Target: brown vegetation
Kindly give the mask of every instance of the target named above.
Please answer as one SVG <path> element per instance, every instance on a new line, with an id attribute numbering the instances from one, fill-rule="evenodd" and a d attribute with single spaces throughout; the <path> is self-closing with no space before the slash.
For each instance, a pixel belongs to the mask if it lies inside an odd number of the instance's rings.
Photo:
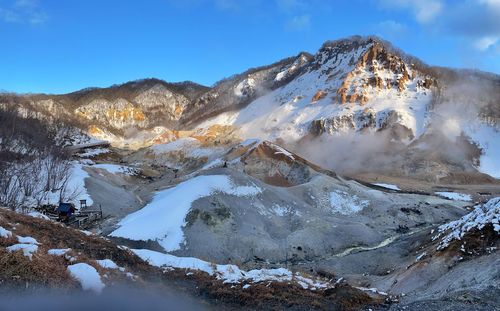
<path id="1" fill-rule="evenodd" d="M 221 307 L 220 303 L 236 308 L 245 309 L 265 308 L 271 310 L 281 310 L 285 308 L 331 310 L 358 310 L 364 306 L 384 303 L 379 299 L 373 298 L 362 292 L 346 285 L 340 285 L 333 289 L 312 291 L 304 289 L 296 284 L 269 282 L 254 284 L 243 290 L 243 284 L 226 284 L 203 272 L 193 271 L 187 274 L 185 269 L 163 270 L 151 266 L 126 249 L 120 248 L 110 241 L 95 235 L 89 235 L 53 222 L 22 215 L 0 208 L 0 225 L 16 235 L 33 237 L 40 243 L 38 252 L 34 253 L 31 261 L 20 252 L 8 253 L 5 247 L 18 243 L 16 238 L 0 238 L 0 283 L 3 291 L 16 290 L 26 292 L 50 288 L 62 291 L 71 291 L 79 288 L 79 284 L 67 273 L 67 266 L 72 263 L 64 257 L 48 255 L 47 250 L 53 248 L 71 248 L 69 255 L 75 257 L 77 262 L 84 262 L 93 266 L 102 275 L 107 274 L 109 278 L 102 278 L 109 287 L 113 284 L 123 284 L 144 289 L 166 290 L 174 286 L 183 292 L 207 301 Z M 104 269 L 95 263 L 99 259 L 110 259 L 136 276 L 134 282 L 117 270 Z"/>

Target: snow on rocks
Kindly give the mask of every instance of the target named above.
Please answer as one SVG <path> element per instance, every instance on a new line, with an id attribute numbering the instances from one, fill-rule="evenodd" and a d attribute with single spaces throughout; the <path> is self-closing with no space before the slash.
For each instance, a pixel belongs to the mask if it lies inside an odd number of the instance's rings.
<path id="1" fill-rule="evenodd" d="M 31 261 L 32 257 L 32 254 L 38 251 L 38 246 L 35 244 L 25 244 L 19 243 L 21 244 L 15 244 L 6 248 L 9 252 L 22 251 L 24 255 L 25 256 L 29 258 Z"/>
<path id="2" fill-rule="evenodd" d="M 372 183 L 373 185 L 381 187 L 392 190 L 400 191 L 401 190 L 397 185 L 382 183 Z"/>
<path id="3" fill-rule="evenodd" d="M 444 249 L 449 246 L 450 243 L 455 240 L 461 240 L 466 233 L 474 229 L 480 230 L 484 228 L 486 225 L 491 224 L 494 230 L 497 234 L 500 234 L 500 197 L 496 197 L 483 204 L 479 204 L 475 206 L 473 211 L 465 215 L 459 219 L 440 226 L 437 229 L 437 234 L 431 239 L 434 240 L 440 239 L 437 249 L 440 250 Z"/>
<path id="4" fill-rule="evenodd" d="M 76 263 L 78 264 L 69 265 L 67 268 L 72 277 L 76 279 L 81 285 L 84 290 L 90 290 L 99 293 L 104 289 L 105 285 L 101 280 L 101 278 L 99 274 L 95 268 L 85 263 Z"/>
<path id="5" fill-rule="evenodd" d="M 338 213 L 345 215 L 350 215 L 359 212 L 364 208 L 369 205 L 369 201 L 365 200 L 361 200 L 357 195 L 352 195 L 346 192 L 338 190 L 334 190 L 334 191 L 330 193 L 330 204 L 333 212 Z"/>
<path id="6" fill-rule="evenodd" d="M 12 237 L 12 232 L 0 226 L 0 237 L 4 238 L 8 238 Z"/>
<path id="7" fill-rule="evenodd" d="M 451 192 L 435 192 L 435 194 L 444 198 L 452 200 L 467 201 L 465 202 L 472 201 L 472 197 L 470 195 L 466 194 Z"/>
<path id="8" fill-rule="evenodd" d="M 238 266 L 229 264 L 225 265 L 216 264 L 191 257 L 179 257 L 168 254 L 158 252 L 145 249 L 133 249 L 132 251 L 138 256 L 153 266 L 170 269 L 186 269 L 202 271 L 207 273 L 226 283 L 234 284 L 239 283 L 256 283 L 268 281 L 271 282 L 293 282 L 297 283 L 305 289 L 310 289 L 312 290 L 330 287 L 334 285 L 324 281 L 310 279 L 298 273 L 293 273 L 289 270 L 284 268 L 268 269 L 258 269 L 247 271 L 241 270 Z"/>
<path id="9" fill-rule="evenodd" d="M 150 203 L 140 210 L 127 216 L 118 223 L 119 228 L 112 232 L 109 236 L 125 238 L 132 240 L 152 240 L 156 241 L 167 251 L 179 250 L 184 240 L 184 234 L 182 229 L 185 225 L 185 218 L 189 211 L 193 202 L 198 199 L 208 196 L 215 192 L 220 192 L 231 195 L 240 196 L 254 196 L 261 192 L 260 188 L 254 185 L 244 186 L 235 186 L 227 175 L 205 175 L 195 177 L 179 184 L 175 187 L 158 192 Z"/>

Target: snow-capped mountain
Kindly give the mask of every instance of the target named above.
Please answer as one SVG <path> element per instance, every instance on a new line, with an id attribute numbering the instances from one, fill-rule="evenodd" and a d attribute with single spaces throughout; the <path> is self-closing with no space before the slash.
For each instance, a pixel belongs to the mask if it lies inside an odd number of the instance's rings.
<path id="1" fill-rule="evenodd" d="M 351 130 L 397 128 L 401 132 L 400 139 L 412 139 L 422 134 L 427 110 L 432 98 L 432 89 L 436 84 L 435 78 L 418 71 L 416 64 L 406 62 L 396 53 L 391 53 L 390 48 L 387 44 L 372 38 L 355 38 L 353 39 L 328 42 L 312 57 L 306 58 L 301 55 L 291 64 L 280 68 L 274 76 L 267 78 L 280 82 L 292 72 L 295 77 L 285 84 L 258 98 L 241 110 L 226 112 L 199 125 L 203 127 L 209 124 L 220 123 L 240 126 L 245 136 L 256 136 L 273 140 L 279 138 L 289 141 L 297 140 L 310 133 L 316 134 L 341 132 Z M 233 87 L 234 95 L 242 98 L 263 88 L 264 80 L 260 84 L 251 74 Z M 246 90 L 243 94 L 240 89 Z"/>
<path id="2" fill-rule="evenodd" d="M 209 88 L 191 82 L 169 83 L 154 79 L 136 81 L 103 89 L 87 89 L 64 95 L 2 95 L 0 102 L 3 106 L 15 104 L 22 114 L 34 113 L 41 118 L 72 122 L 96 138 L 110 141 L 115 146 L 135 149 L 191 136 L 203 141 L 210 135 L 212 142 L 227 138 L 228 132 L 235 142 L 252 138 L 267 140 L 283 145 L 308 158 L 312 142 L 334 147 L 341 156 L 333 161 L 338 163 L 351 154 L 405 153 L 413 164 L 413 154 L 421 154 L 429 145 L 429 137 L 440 137 L 438 145 L 455 145 L 458 138 L 470 142 L 463 153 L 475 155 L 449 163 L 445 148 L 434 164 L 446 166 L 444 175 L 457 170 L 474 171 L 477 167 L 480 171 L 496 177 L 500 176 L 500 169 L 493 159 L 498 156 L 500 136 L 498 130 L 500 113 L 498 108 L 500 77 L 490 74 L 431 67 L 393 47 L 390 43 L 375 37 L 353 37 L 326 43 L 314 55 L 302 53 L 267 66 L 252 69 L 221 81 Z M 320 157 L 311 156 L 314 162 L 338 169 Z M 396 167 L 407 167 L 409 163 L 398 161 Z M 378 169 L 387 170 L 386 165 L 380 165 Z M 380 148 L 364 148 L 373 144 Z M 340 151 L 350 149 L 349 155 Z M 465 86 L 468 92 L 460 92 Z"/>

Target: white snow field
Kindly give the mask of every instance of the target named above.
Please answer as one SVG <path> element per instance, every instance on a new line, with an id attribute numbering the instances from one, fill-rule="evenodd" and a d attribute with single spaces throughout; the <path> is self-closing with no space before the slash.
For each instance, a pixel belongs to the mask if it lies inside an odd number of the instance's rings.
<path id="1" fill-rule="evenodd" d="M 193 202 L 200 198 L 208 196 L 215 192 L 220 192 L 231 195 L 240 196 L 251 196 L 256 195 L 262 191 L 256 186 L 235 186 L 227 175 L 208 175 L 206 176 L 199 176 L 183 182 L 172 188 L 158 192 L 150 203 L 140 210 L 127 216 L 119 222 L 119 228 L 112 232 L 109 236 L 125 238 L 132 240 L 141 240 L 145 241 L 150 240 L 156 241 L 167 251 L 172 251 L 180 249 L 185 237 L 182 229 L 185 224 L 185 218 L 189 211 Z"/>
<path id="2" fill-rule="evenodd" d="M 95 268 L 85 263 L 76 263 L 78 264 L 69 265 L 67 268 L 72 277 L 76 279 L 81 285 L 84 290 L 90 290 L 99 293 L 104 289 L 105 285 L 101 280 L 101 278 L 99 274 Z"/>

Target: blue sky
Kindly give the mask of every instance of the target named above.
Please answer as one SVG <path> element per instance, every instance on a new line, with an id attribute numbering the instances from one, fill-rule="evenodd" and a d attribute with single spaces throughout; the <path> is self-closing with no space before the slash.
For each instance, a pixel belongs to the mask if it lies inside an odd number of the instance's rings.
<path id="1" fill-rule="evenodd" d="M 338 1 L 313 0 L 86 0 L 0 0 L 0 91 L 64 93 L 91 86 L 103 87 L 136 79 L 154 77 L 170 81 L 192 80 L 209 86 L 220 79 L 256 66 L 265 65 L 296 54 L 301 51 L 316 52 L 324 41 L 358 34 L 363 35 L 376 34 L 392 42 L 398 47 L 432 65 L 475 68 L 500 74 L 500 0 L 466 0 L 462 1 L 442 0 L 360 0 Z"/>

